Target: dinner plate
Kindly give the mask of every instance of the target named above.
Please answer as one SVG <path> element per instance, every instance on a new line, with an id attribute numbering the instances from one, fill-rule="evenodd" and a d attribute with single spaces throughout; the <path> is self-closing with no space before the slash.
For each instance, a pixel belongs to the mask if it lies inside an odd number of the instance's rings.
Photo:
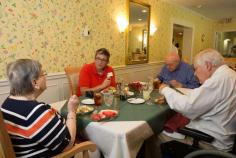
<path id="1" fill-rule="evenodd" d="M 81 103 L 87 105 L 91 105 L 95 104 L 94 99 L 85 99 L 81 101 Z"/>
<path id="2" fill-rule="evenodd" d="M 133 96 L 134 94 L 134 92 L 130 91 L 128 91 L 127 94 L 129 96 Z"/>
<path id="3" fill-rule="evenodd" d="M 145 102 L 145 100 L 141 98 L 129 98 L 128 100 L 127 98 L 127 102 L 131 103 L 132 104 L 141 104 Z"/>
<path id="4" fill-rule="evenodd" d="M 93 111 L 94 111 L 94 107 L 85 105 L 82 105 L 78 107 L 77 112 L 78 114 L 82 114 L 82 115 L 90 113 Z"/>

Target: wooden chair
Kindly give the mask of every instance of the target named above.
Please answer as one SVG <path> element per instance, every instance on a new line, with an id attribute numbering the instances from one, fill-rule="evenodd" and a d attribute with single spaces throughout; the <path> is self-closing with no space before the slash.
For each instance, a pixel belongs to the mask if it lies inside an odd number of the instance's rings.
<path id="1" fill-rule="evenodd" d="M 77 93 L 78 84 L 79 78 L 80 67 L 75 67 L 69 66 L 64 69 L 64 70 L 68 79 L 70 88 L 70 94 L 73 95 Z"/>
<path id="2" fill-rule="evenodd" d="M 5 127 L 5 123 L 4 125 L 2 114 L 0 110 L 0 112 L 0 149 L 0 157 L 3 158 L 15 158 L 15 155 L 12 144 L 11 143 L 10 138 Z M 78 144 L 75 144 L 70 150 L 63 152 L 54 157 L 55 158 L 70 158 L 76 154 L 80 152 L 83 152 L 83 158 L 89 158 L 88 151 L 92 151 L 92 152 L 96 150 L 96 145 L 93 143 L 89 141 L 86 141 Z"/>

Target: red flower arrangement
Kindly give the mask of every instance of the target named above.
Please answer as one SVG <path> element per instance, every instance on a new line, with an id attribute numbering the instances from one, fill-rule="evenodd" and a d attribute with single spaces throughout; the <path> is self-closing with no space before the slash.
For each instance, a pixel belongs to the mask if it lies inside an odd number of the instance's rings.
<path id="1" fill-rule="evenodd" d="M 133 82 L 128 84 L 130 90 L 132 91 L 136 91 L 137 92 L 138 91 L 139 93 L 142 89 L 142 84 L 139 82 Z"/>

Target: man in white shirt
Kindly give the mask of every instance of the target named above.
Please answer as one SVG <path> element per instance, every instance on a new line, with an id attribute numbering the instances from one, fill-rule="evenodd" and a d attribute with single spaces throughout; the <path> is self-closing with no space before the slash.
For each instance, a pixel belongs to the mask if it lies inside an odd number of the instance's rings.
<path id="1" fill-rule="evenodd" d="M 236 73 L 226 65 L 224 63 L 224 59 L 220 53 L 215 50 L 211 49 L 207 49 L 202 51 L 196 55 L 194 63 L 195 73 L 199 80 L 202 85 L 198 88 L 193 89 L 187 95 L 183 95 L 177 92 L 163 83 L 160 87 L 160 93 L 164 95 L 168 104 L 169 104 L 170 108 L 181 113 L 185 116 L 192 120 L 191 121 L 188 126 L 189 127 L 206 133 L 214 137 L 215 139 L 212 143 L 213 146 L 221 150 L 230 150 L 232 147 L 234 138 L 233 138 L 236 133 Z"/>

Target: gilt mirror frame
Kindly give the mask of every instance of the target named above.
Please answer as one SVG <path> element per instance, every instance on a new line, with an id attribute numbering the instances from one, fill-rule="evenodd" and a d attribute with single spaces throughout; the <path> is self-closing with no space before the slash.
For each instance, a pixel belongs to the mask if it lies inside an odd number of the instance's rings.
<path id="1" fill-rule="evenodd" d="M 129 25 L 126 34 L 126 64 L 129 65 L 145 63 L 148 63 L 149 57 L 149 48 L 150 24 L 150 20 L 151 6 L 148 4 L 144 3 L 140 0 L 129 0 L 127 1 L 128 15 Z M 146 23 L 145 21 L 146 27 L 142 28 L 139 34 L 141 35 L 141 39 L 139 45 L 141 47 L 133 48 L 132 48 L 130 43 L 132 42 L 131 40 L 133 39 L 131 34 L 132 32 L 132 22 L 130 22 L 131 18 L 130 16 L 132 16 L 131 13 L 131 5 L 133 4 L 144 8 L 148 11 L 147 12 L 143 14 L 146 14 Z M 142 40 L 145 38 L 146 38 L 146 40 Z M 146 44 L 146 48 L 145 46 Z M 134 56 L 135 55 L 137 56 Z"/>
<path id="2" fill-rule="evenodd" d="M 224 58 L 226 64 L 232 67 L 236 67 L 236 30 L 234 29 L 230 30 L 220 30 L 215 32 L 215 36 L 214 40 L 215 44 L 215 49 L 219 51 L 222 55 Z"/>

